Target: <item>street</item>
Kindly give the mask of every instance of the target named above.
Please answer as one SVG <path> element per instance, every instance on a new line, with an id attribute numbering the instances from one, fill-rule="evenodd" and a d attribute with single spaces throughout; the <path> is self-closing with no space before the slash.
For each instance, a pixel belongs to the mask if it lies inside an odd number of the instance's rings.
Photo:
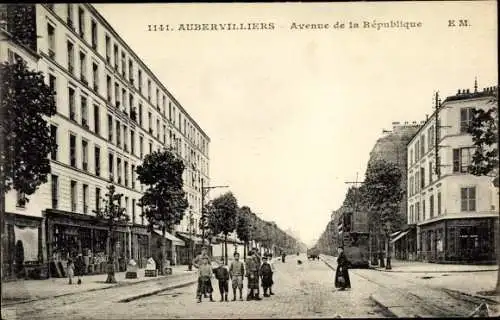
<path id="1" fill-rule="evenodd" d="M 454 294 L 439 287 L 439 283 L 430 279 L 421 279 L 403 274 L 388 273 L 365 269 L 355 269 L 350 271 L 352 289 L 345 291 L 337 291 L 333 284 L 333 270 L 323 261 L 308 261 L 305 256 L 300 256 L 288 256 L 285 263 L 275 261 L 276 270 L 274 291 L 275 295 L 265 298 L 261 301 L 239 301 L 219 302 L 220 298 L 216 280 L 213 281 L 215 303 L 203 298 L 202 303 L 197 303 L 195 297 L 196 286 L 193 282 L 195 276 L 189 275 L 178 278 L 168 286 L 190 282 L 191 284 L 164 291 L 166 283 L 162 281 L 153 281 L 134 285 L 81 293 L 57 298 L 8 306 L 3 311 L 6 319 L 61 319 L 65 318 L 82 319 L 98 319 L 193 318 L 298 318 L 373 317 L 410 316 L 466 316 L 475 309 L 481 301 Z M 325 262 L 333 264 L 335 259 L 331 258 Z M 148 293 L 157 292 L 143 297 L 137 296 Z M 297 263 L 298 259 L 302 260 L 302 265 Z M 405 311 L 400 314 L 395 309 Z M 229 300 L 233 299 L 231 290 Z M 490 277 L 489 272 L 484 275 Z"/>

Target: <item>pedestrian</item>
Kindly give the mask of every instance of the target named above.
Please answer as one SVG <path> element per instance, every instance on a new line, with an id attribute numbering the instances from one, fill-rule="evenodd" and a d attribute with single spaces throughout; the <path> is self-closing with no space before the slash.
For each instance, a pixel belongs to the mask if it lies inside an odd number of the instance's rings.
<path id="1" fill-rule="evenodd" d="M 260 274 L 262 280 L 263 296 L 265 297 L 269 297 L 268 290 L 272 285 L 272 272 L 271 267 L 268 262 L 267 260 L 267 256 L 265 255 L 262 259 L 262 265 L 261 265 L 259 274 Z"/>
<path id="2" fill-rule="evenodd" d="M 228 290 L 229 272 L 224 262 L 225 262 L 223 257 L 221 257 L 220 262 L 218 267 L 213 270 L 215 277 L 218 281 L 219 286 L 219 290 L 221 297 L 220 302 L 226 301 L 227 303 L 228 299 Z"/>
<path id="3" fill-rule="evenodd" d="M 247 280 L 248 293 L 247 296 L 247 301 L 252 300 L 263 300 L 259 296 L 254 294 L 255 290 L 258 290 L 259 284 L 259 277 L 258 275 L 260 266 L 258 265 L 255 257 L 256 253 L 254 250 L 251 250 L 245 262 L 246 264 L 245 268 Z"/>
<path id="4" fill-rule="evenodd" d="M 341 289 L 339 290 L 344 290 L 347 288 L 351 288 L 350 280 L 348 270 L 349 262 L 346 256 L 345 255 L 342 247 L 339 247 L 338 250 L 337 267 L 335 275 L 335 287 Z"/>
<path id="5" fill-rule="evenodd" d="M 243 262 L 239 261 L 240 254 L 236 251 L 233 256 L 234 256 L 234 259 L 231 263 L 229 268 L 229 272 L 232 284 L 233 293 L 233 297 L 232 301 L 236 301 L 236 289 L 238 288 L 239 289 L 239 293 L 240 301 L 244 300 L 243 299 L 242 297 L 243 283 L 244 270 L 245 270 Z"/>
<path id="6" fill-rule="evenodd" d="M 268 255 L 268 262 L 271 267 L 271 284 L 269 288 L 270 295 L 274 295 L 272 288 L 274 284 L 273 277 L 275 271 L 275 267 L 274 262 L 272 259 L 272 255 L 270 252 Z"/>
<path id="7" fill-rule="evenodd" d="M 197 293 L 198 303 L 201 303 L 202 296 L 203 294 L 206 298 L 206 294 L 209 294 L 210 302 L 214 302 L 212 295 L 213 290 L 211 282 L 211 279 L 213 276 L 212 268 L 208 261 L 208 257 L 202 257 L 202 263 L 198 269 L 198 282 Z"/>
<path id="8" fill-rule="evenodd" d="M 285 263 L 285 259 L 286 255 L 283 251 L 282 256 L 282 263 Z"/>
<path id="9" fill-rule="evenodd" d="M 254 259 L 255 257 L 258 273 L 258 279 L 260 279 L 260 267 L 262 263 L 261 260 L 261 256 L 260 252 L 257 248 L 253 248 L 255 254 L 254 255 Z M 260 300 L 259 295 L 260 291 L 260 287 L 259 284 L 257 284 L 256 295 L 258 299 L 256 300 Z"/>
<path id="10" fill-rule="evenodd" d="M 75 261 L 75 274 L 78 278 L 77 283 L 80 285 L 82 282 L 82 277 L 84 273 L 85 263 L 82 253 L 79 253 Z"/>
<path id="11" fill-rule="evenodd" d="M 201 253 L 199 254 L 193 259 L 192 264 L 194 267 L 199 268 L 200 264 L 202 264 L 202 260 L 206 257 L 208 260 L 210 265 L 211 261 L 211 260 L 208 254 L 208 249 L 205 245 L 201 250 Z M 205 293 L 204 297 L 207 298 L 207 296 Z"/>
<path id="12" fill-rule="evenodd" d="M 69 282 L 67 283 L 71 285 L 73 281 L 74 273 L 75 266 L 73 261 L 72 258 L 68 258 L 67 265 L 67 274 Z"/>

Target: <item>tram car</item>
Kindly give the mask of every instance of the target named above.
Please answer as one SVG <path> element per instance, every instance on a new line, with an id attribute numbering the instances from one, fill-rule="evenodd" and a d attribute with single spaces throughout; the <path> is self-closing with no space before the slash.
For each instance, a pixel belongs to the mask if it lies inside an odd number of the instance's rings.
<path id="1" fill-rule="evenodd" d="M 344 253 L 350 264 L 350 268 L 368 268 L 370 262 L 369 247 L 368 212 L 352 211 L 343 211 L 339 217 L 338 224 L 338 242 L 344 249 Z"/>

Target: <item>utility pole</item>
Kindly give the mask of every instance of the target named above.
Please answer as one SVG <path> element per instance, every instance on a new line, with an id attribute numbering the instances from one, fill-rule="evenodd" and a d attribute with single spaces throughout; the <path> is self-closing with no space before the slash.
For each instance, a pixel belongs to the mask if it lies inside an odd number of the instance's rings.
<path id="1" fill-rule="evenodd" d="M 202 178 L 201 182 L 201 186 L 202 206 L 202 244 L 204 247 L 205 243 L 205 226 L 207 217 L 206 216 L 205 200 L 205 196 L 207 195 L 209 190 L 217 188 L 227 188 L 230 186 L 204 186 L 204 181 Z"/>

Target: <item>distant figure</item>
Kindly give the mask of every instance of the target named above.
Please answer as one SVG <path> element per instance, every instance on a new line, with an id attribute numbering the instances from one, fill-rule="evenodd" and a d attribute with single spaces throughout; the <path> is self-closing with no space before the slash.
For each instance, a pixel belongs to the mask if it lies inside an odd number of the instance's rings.
<path id="1" fill-rule="evenodd" d="M 225 265 L 224 264 L 224 257 L 221 257 L 219 265 L 217 268 L 213 269 L 213 273 L 215 274 L 215 277 L 218 281 L 219 286 L 219 290 L 221 297 L 220 302 L 226 301 L 227 303 L 228 299 L 228 289 L 229 273 Z"/>
<path id="2" fill-rule="evenodd" d="M 264 297 L 269 297 L 268 290 L 272 285 L 273 284 L 272 279 L 272 271 L 271 267 L 267 261 L 267 256 L 262 257 L 262 264 L 260 268 L 260 275 L 262 280 L 263 294 Z"/>
<path id="3" fill-rule="evenodd" d="M 285 259 L 286 255 L 285 253 L 282 253 L 282 258 L 281 256 L 282 263 L 285 263 Z"/>
<path id="4" fill-rule="evenodd" d="M 302 261 L 301 260 L 297 260 L 297 264 L 300 265 L 302 264 Z"/>
<path id="5" fill-rule="evenodd" d="M 79 285 L 83 282 L 82 281 L 81 277 L 83 276 L 85 267 L 85 264 L 82 253 L 79 253 L 75 261 L 75 274 L 78 278 L 77 282 Z"/>
<path id="6" fill-rule="evenodd" d="M 270 295 L 274 295 L 272 288 L 274 283 L 273 278 L 274 272 L 275 274 L 275 269 L 274 262 L 272 260 L 272 253 L 268 254 L 268 262 L 271 267 L 271 272 L 272 270 L 271 277 L 271 286 L 269 288 Z"/>
<path id="7" fill-rule="evenodd" d="M 335 275 L 335 286 L 336 288 L 340 288 L 340 290 L 344 290 L 347 288 L 351 288 L 350 280 L 348 271 L 348 267 L 349 263 L 343 251 L 343 247 L 339 247 L 338 252 L 339 254 L 337 260 L 337 267 Z"/>
<path id="8" fill-rule="evenodd" d="M 67 274 L 69 282 L 67 283 L 71 285 L 73 281 L 74 273 L 75 266 L 72 259 L 70 257 L 67 262 Z"/>
<path id="9" fill-rule="evenodd" d="M 245 274 L 244 271 L 245 270 L 243 262 L 239 261 L 240 256 L 238 252 L 234 252 L 234 259 L 231 263 L 229 268 L 229 272 L 232 283 L 233 294 L 233 298 L 232 301 L 236 301 L 236 291 L 237 287 L 239 289 L 239 293 L 240 301 L 242 301 L 243 278 Z"/>

